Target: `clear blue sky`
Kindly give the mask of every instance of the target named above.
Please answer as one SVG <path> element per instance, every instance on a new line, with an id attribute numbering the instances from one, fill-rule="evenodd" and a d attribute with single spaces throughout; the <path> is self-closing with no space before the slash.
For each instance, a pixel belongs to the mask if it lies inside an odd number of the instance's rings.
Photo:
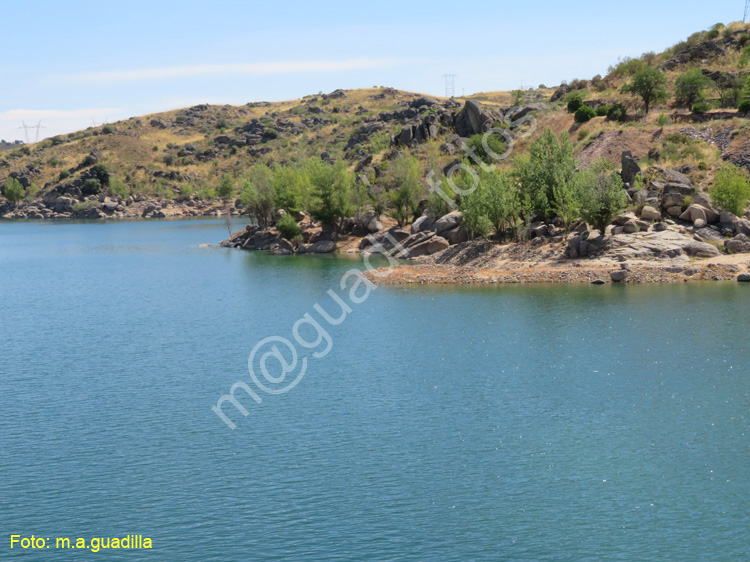
<path id="1" fill-rule="evenodd" d="M 130 0 L 126 2 L 5 0 L 0 4 L 3 22 L 0 36 L 0 139 L 24 139 L 21 123 L 35 124 L 42 119 L 42 137 L 72 131 L 97 123 L 205 102 L 241 104 L 249 101 L 289 99 L 320 91 L 381 85 L 438 95 L 444 92 L 443 74 L 456 74 L 456 94 L 561 83 L 563 79 L 588 78 L 607 69 L 620 56 L 634 56 L 650 50 L 660 51 L 700 29 L 741 19 L 745 3 L 740 0 L 693 1 L 567 2 L 537 1 L 415 2 L 384 0 L 368 3 L 348 2 L 187 0 L 176 2 Z"/>

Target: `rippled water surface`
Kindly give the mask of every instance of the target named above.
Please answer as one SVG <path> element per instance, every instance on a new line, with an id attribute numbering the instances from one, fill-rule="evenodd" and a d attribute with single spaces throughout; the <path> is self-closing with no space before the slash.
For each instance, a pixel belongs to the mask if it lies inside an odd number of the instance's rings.
<path id="1" fill-rule="evenodd" d="M 283 395 L 262 394 L 261 405 L 238 393 L 250 415 L 243 417 L 228 403 L 224 409 L 237 427 L 232 432 L 210 408 L 239 379 L 252 384 L 246 365 L 255 343 L 269 336 L 291 337 L 293 324 L 307 313 L 320 320 L 315 304 L 337 313 L 329 289 L 348 300 L 338 283 L 346 270 L 363 265 L 355 258 L 277 257 L 197 246 L 226 237 L 220 220 L 84 224 L 0 223 L 0 518 L 3 560 L 72 560 L 70 550 L 10 551 L 8 535 L 99 537 L 139 534 L 153 538 L 154 549 L 79 553 L 74 559 L 183 561 L 318 560 L 738 561 L 750 559 L 749 365 L 750 288 L 731 283 L 660 286 L 445 288 L 379 288 L 353 310 L 339 326 L 327 326 L 333 348 L 319 360 L 300 347 L 309 369 L 299 385 Z"/>

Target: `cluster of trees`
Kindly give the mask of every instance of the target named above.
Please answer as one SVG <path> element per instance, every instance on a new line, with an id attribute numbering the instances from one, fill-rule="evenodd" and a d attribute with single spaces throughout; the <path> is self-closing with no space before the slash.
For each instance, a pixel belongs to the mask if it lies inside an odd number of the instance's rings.
<path id="1" fill-rule="evenodd" d="M 559 138 L 548 128 L 530 147 L 528 152 L 515 159 L 511 171 L 483 171 L 478 174 L 475 189 L 461 199 L 461 207 L 467 227 L 472 235 L 486 237 L 493 233 L 496 238 L 519 237 L 522 227 L 534 219 L 550 220 L 560 218 L 567 232 L 575 220 L 581 218 L 602 232 L 627 205 L 627 198 L 622 181 L 611 163 L 605 160 L 596 161 L 587 170 L 577 171 L 573 148 L 566 134 Z M 468 184 L 470 174 L 464 174 L 460 181 Z"/>
<path id="2" fill-rule="evenodd" d="M 528 152 L 516 157 L 510 170 L 501 171 L 491 168 L 475 170 L 465 166 L 458 172 L 438 181 L 439 191 L 429 192 L 419 160 L 412 156 L 402 156 L 388 163 L 376 185 L 356 180 L 343 163 L 332 164 L 318 160 L 311 160 L 294 165 L 277 165 L 273 169 L 261 164 L 253 166 L 239 181 L 239 201 L 257 218 L 261 226 L 270 226 L 280 208 L 288 213 L 276 224 L 292 237 L 298 234 L 293 216 L 301 212 L 309 213 L 314 219 L 340 229 L 345 219 L 372 209 L 379 215 L 388 213 L 403 227 L 425 212 L 436 218 L 454 209 L 453 199 L 464 215 L 466 226 L 473 236 L 517 237 L 524 226 L 535 220 L 552 220 L 559 217 L 567 230 L 576 219 L 582 218 L 602 231 L 627 204 L 624 187 L 612 164 L 600 160 L 584 171 L 577 171 L 573 148 L 566 133 L 559 138 L 549 129 L 530 145 Z M 234 192 L 234 179 L 225 175 L 216 191 L 228 196 Z"/>
<path id="3" fill-rule="evenodd" d="M 750 79 L 739 75 L 723 74 L 715 81 L 708 77 L 699 69 L 690 69 L 676 78 L 674 89 L 675 104 L 679 107 L 686 107 L 697 113 L 705 112 L 710 108 L 707 102 L 707 91 L 713 89 L 719 93 L 719 102 L 722 107 L 736 107 L 745 112 L 750 111 Z M 665 75 L 658 69 L 646 66 L 633 74 L 629 82 L 622 87 L 621 92 L 639 97 L 647 114 L 653 105 L 666 102 L 671 98 L 667 88 L 667 80 Z"/>

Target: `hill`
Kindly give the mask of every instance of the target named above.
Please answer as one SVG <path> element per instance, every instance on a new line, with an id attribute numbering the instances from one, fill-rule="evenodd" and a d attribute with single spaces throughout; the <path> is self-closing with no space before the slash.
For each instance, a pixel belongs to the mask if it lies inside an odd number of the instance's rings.
<path id="1" fill-rule="evenodd" d="M 0 185 L 7 200 L 0 199 L 0 215 L 9 218 L 121 217 L 134 216 L 158 217 L 221 213 L 221 209 L 244 212 L 240 191 L 248 170 L 258 163 L 272 168 L 301 166 L 311 161 L 338 163 L 359 180 L 365 180 L 369 194 L 391 190 L 386 173 L 393 159 L 403 154 L 416 157 L 422 175 L 434 169 L 439 175 L 462 156 L 461 143 L 491 126 L 507 129 L 513 138 L 514 157 L 522 153 L 546 129 L 569 134 L 580 168 L 602 157 L 620 165 L 622 153 L 628 150 L 640 167 L 679 168 L 700 190 L 709 188 L 718 169 L 727 160 L 746 168 L 750 165 L 750 125 L 736 107 L 747 95 L 750 26 L 736 23 L 726 27 L 718 25 L 660 53 L 618 61 L 606 76 L 574 81 L 552 89 L 542 87 L 520 92 L 486 92 L 458 99 L 444 99 L 388 88 L 336 91 L 283 102 L 260 102 L 237 106 L 202 105 L 133 118 L 53 138 L 5 152 L 0 157 Z M 653 104 L 646 115 L 638 96 L 623 93 L 623 87 L 643 68 L 658 69 L 664 76 L 669 99 Z M 712 82 L 689 108 L 680 106 L 674 94 L 681 74 L 696 69 Z M 584 123 L 566 109 L 575 97 L 593 112 Z M 519 123 L 526 116 L 534 115 L 536 126 L 520 135 Z M 624 110 L 620 116 L 605 116 L 613 106 Z M 7 189 L 14 179 L 22 186 L 22 192 Z M 500 170 L 511 167 L 512 158 L 498 163 Z"/>

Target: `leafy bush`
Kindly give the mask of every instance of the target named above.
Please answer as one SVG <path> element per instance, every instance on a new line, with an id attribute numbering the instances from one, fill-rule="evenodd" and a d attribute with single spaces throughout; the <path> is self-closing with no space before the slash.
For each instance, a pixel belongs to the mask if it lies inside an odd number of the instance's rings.
<path id="1" fill-rule="evenodd" d="M 628 57 L 619 60 L 616 64 L 609 67 L 608 72 L 614 76 L 623 77 L 632 76 L 645 67 L 645 63 L 639 59 L 635 58 Z"/>
<path id="2" fill-rule="evenodd" d="M 21 200 L 25 195 L 25 191 L 22 185 L 16 178 L 10 177 L 6 182 L 4 191 L 4 195 L 7 200 L 13 202 L 17 202 Z"/>
<path id="3" fill-rule="evenodd" d="M 569 97 L 567 105 L 567 109 L 569 113 L 575 113 L 583 104 L 583 99 L 581 93 L 574 93 Z"/>
<path id="4" fill-rule="evenodd" d="M 591 86 L 597 91 L 601 92 L 607 89 L 607 85 L 599 73 L 592 78 L 591 82 Z"/>
<path id="5" fill-rule="evenodd" d="M 714 184 L 710 191 L 714 203 L 721 209 L 732 213 L 738 216 L 742 216 L 747 208 L 750 197 L 750 184 L 747 173 L 743 170 L 730 164 L 723 167 L 716 173 Z"/>
<path id="6" fill-rule="evenodd" d="M 480 133 L 472 136 L 466 144 L 467 149 L 471 151 L 482 161 L 489 164 L 493 163 L 498 156 L 505 154 L 508 148 L 504 137 L 495 133 L 487 135 L 486 140 L 486 145 L 489 151 L 485 149 L 485 134 Z"/>
<path id="7" fill-rule="evenodd" d="M 114 177 L 110 179 L 109 186 L 109 191 L 111 195 L 116 195 L 122 197 L 123 199 L 127 198 L 128 194 L 129 194 L 127 185 L 119 178 Z"/>
<path id="8" fill-rule="evenodd" d="M 658 125 L 663 128 L 668 122 L 668 120 L 667 116 L 663 113 L 661 113 L 657 121 Z"/>
<path id="9" fill-rule="evenodd" d="M 600 105 L 596 110 L 596 115 L 599 116 L 607 116 L 609 110 L 609 106 L 604 105 Z"/>
<path id="10" fill-rule="evenodd" d="M 576 110 L 574 118 L 577 123 L 583 123 L 587 122 L 593 118 L 597 116 L 597 112 L 592 108 L 586 105 L 583 105 Z"/>
<path id="11" fill-rule="evenodd" d="M 710 108 L 709 106 L 706 102 L 703 101 L 693 104 L 692 108 L 692 112 L 696 114 L 701 114 L 706 113 Z"/>
<path id="12" fill-rule="evenodd" d="M 479 181 L 475 189 L 462 198 L 461 205 L 465 226 L 472 236 L 487 237 L 492 229 L 496 232 L 496 237 L 500 238 L 505 231 L 510 230 L 516 231 L 521 217 L 524 213 L 523 200 L 518 191 L 517 187 L 507 173 L 494 170 L 487 172 L 479 171 Z"/>
<path id="13" fill-rule="evenodd" d="M 282 216 L 276 223 L 276 227 L 284 238 L 288 240 L 293 240 L 302 234 L 302 230 L 292 216 L 287 213 Z"/>
<path id="14" fill-rule="evenodd" d="M 627 118 L 627 113 L 625 109 L 621 104 L 617 103 L 610 107 L 607 112 L 607 119 L 610 121 L 624 122 Z"/>
<path id="15" fill-rule="evenodd" d="M 99 163 L 92 166 L 91 170 L 90 170 L 94 177 L 98 180 L 101 185 L 106 186 L 109 184 L 110 174 L 108 169 L 103 163 Z"/>
<path id="16" fill-rule="evenodd" d="M 739 104 L 738 109 L 740 113 L 750 113 L 750 100 L 744 100 Z"/>
<path id="17" fill-rule="evenodd" d="M 58 177 L 59 181 L 61 181 L 69 177 L 70 177 L 71 174 L 69 170 L 65 169 L 63 170 L 61 170 Z"/>
<path id="18" fill-rule="evenodd" d="M 102 191 L 102 187 L 101 183 L 98 179 L 94 178 L 88 178 L 84 183 L 81 188 L 82 195 L 97 195 Z"/>
<path id="19" fill-rule="evenodd" d="M 101 133 L 105 135 L 114 133 L 114 130 L 111 126 L 107 125 L 102 128 Z"/>
<path id="20" fill-rule="evenodd" d="M 232 176 L 228 174 L 224 174 L 222 178 L 216 188 L 216 193 L 220 198 L 224 199 L 228 199 L 234 195 L 235 188 L 235 184 Z"/>
<path id="21" fill-rule="evenodd" d="M 173 166 L 175 162 L 175 156 L 172 154 L 167 154 L 163 156 L 163 162 L 168 166 Z"/>
<path id="22" fill-rule="evenodd" d="M 264 139 L 269 140 L 276 139 L 280 136 L 277 130 L 269 127 L 269 128 L 265 129 L 262 135 Z"/>
<path id="23" fill-rule="evenodd" d="M 419 163 L 417 159 L 411 156 L 404 156 L 397 159 L 390 164 L 386 175 L 386 181 L 389 191 L 389 196 L 392 207 L 392 217 L 398 222 L 399 226 L 404 226 L 415 214 L 423 195 L 424 190 L 421 181 Z"/>
<path id="24" fill-rule="evenodd" d="M 598 230 L 603 235 L 607 227 L 612 221 L 627 205 L 627 196 L 623 186 L 622 179 L 617 175 L 609 173 L 598 173 L 590 169 L 576 174 L 577 189 L 580 195 L 581 215 L 584 220 Z"/>

